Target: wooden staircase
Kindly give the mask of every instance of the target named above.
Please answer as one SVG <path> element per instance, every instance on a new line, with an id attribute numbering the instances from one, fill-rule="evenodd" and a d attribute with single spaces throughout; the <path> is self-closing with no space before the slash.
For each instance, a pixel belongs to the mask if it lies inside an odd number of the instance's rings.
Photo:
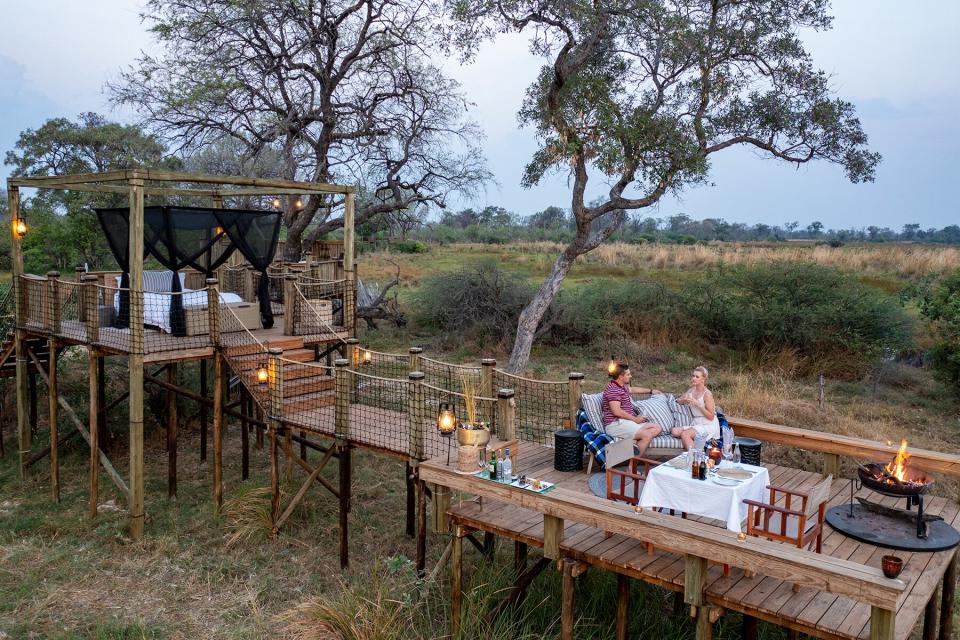
<path id="1" fill-rule="evenodd" d="M 287 363 L 283 370 L 284 414 L 301 413 L 335 405 L 335 381 L 333 375 L 328 375 L 325 369 L 316 369 L 312 367 L 299 367 Z M 265 396 L 265 391 L 256 379 L 258 366 L 266 364 L 267 356 L 263 354 L 255 354 L 232 357 L 228 357 L 228 361 L 241 382 L 256 398 Z M 305 348 L 302 337 L 284 336 L 270 339 L 264 342 L 264 347 L 283 349 L 283 359 L 306 363 L 315 363 L 316 352 L 311 348 Z"/>
<path id="2" fill-rule="evenodd" d="M 16 374 L 16 357 L 14 333 L 10 330 L 0 344 L 0 379 L 7 378 L 14 378 Z M 49 366 L 49 350 L 47 340 L 40 338 L 32 338 L 27 340 L 27 345 L 39 359 L 45 369 Z M 36 366 L 32 360 L 28 360 L 28 373 L 36 373 Z"/>

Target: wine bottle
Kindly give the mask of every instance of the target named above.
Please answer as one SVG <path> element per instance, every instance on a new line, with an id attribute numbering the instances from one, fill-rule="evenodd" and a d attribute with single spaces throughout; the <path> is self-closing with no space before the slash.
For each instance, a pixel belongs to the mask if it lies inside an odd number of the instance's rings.
<path id="1" fill-rule="evenodd" d="M 497 470 L 497 458 L 496 451 L 491 451 L 491 456 L 489 464 L 489 479 L 496 480 Z"/>

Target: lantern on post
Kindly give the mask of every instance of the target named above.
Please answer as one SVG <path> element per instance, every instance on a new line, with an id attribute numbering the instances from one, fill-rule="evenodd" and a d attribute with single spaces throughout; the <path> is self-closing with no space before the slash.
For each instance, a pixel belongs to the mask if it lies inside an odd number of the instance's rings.
<path id="1" fill-rule="evenodd" d="M 266 364 L 262 362 L 258 364 L 256 372 L 256 377 L 258 384 L 262 386 L 267 384 L 269 379 L 269 375 L 268 370 Z"/>
<path id="2" fill-rule="evenodd" d="M 360 360 L 361 364 L 370 364 L 372 361 L 372 352 L 369 350 L 361 350 L 361 358 Z"/>
<path id="3" fill-rule="evenodd" d="M 437 422 L 438 430 L 441 436 L 447 439 L 448 443 L 447 454 L 447 463 L 449 466 L 449 460 L 451 441 L 452 436 L 456 428 L 456 417 L 452 403 L 440 401 L 438 409 Z"/>
<path id="4" fill-rule="evenodd" d="M 619 364 L 615 357 L 611 355 L 610 360 L 607 366 L 607 372 L 609 376 L 614 377 L 616 376 L 619 368 Z"/>
<path id="5" fill-rule="evenodd" d="M 28 226 L 25 220 L 22 216 L 18 216 L 13 223 L 14 232 L 18 239 L 22 239 L 26 234 L 28 230 Z"/>

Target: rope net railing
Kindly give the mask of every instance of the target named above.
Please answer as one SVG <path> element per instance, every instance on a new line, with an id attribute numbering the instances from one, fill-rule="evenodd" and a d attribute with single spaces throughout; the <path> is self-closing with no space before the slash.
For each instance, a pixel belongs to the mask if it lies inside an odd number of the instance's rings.
<path id="1" fill-rule="evenodd" d="M 222 268 L 220 274 L 220 291 L 232 293 L 239 295 L 247 302 L 254 302 L 255 300 L 248 299 L 248 293 L 245 289 L 245 279 L 248 269 L 245 267 L 236 268 L 227 266 Z"/>
<path id="2" fill-rule="evenodd" d="M 447 442 L 439 433 L 437 427 L 437 418 L 440 402 L 452 404 L 458 423 L 467 423 L 471 421 L 470 413 L 467 409 L 466 394 L 424 383 L 422 386 L 424 399 L 426 428 L 424 440 L 424 453 L 425 459 L 446 453 Z M 473 399 L 474 414 L 473 423 L 483 423 L 491 429 L 491 434 L 502 437 L 504 435 L 499 428 L 497 417 L 497 398 L 475 395 Z M 455 451 L 458 445 L 453 435 L 454 441 L 452 445 Z"/>
<path id="3" fill-rule="evenodd" d="M 358 348 L 356 369 L 367 375 L 395 379 L 407 379 L 409 372 L 409 356 L 405 354 L 396 354 L 381 352 L 364 348 Z"/>
<path id="4" fill-rule="evenodd" d="M 268 367 L 268 349 L 247 327 L 230 305 L 220 302 L 218 315 L 221 352 L 228 364 L 263 411 L 269 412 L 269 388 L 259 377 L 258 372 Z"/>
<path id="5" fill-rule="evenodd" d="M 292 335 L 305 336 L 318 339 L 341 334 L 344 330 L 344 294 L 347 280 L 333 282 L 295 282 L 293 285 L 297 294 L 296 298 L 292 305 L 287 306 L 286 313 L 292 313 Z"/>
<path id="6" fill-rule="evenodd" d="M 570 428 L 569 388 L 568 382 L 535 380 L 512 374 L 496 369 L 493 375 L 495 388 L 511 388 L 515 394 L 516 433 L 519 439 L 553 447 L 554 443 L 553 433 L 561 429 Z"/>
<path id="7" fill-rule="evenodd" d="M 336 400 L 335 381 L 333 368 L 317 362 L 305 362 L 279 356 L 277 360 L 282 381 L 282 416 L 285 423 L 294 428 L 329 436 L 334 435 L 334 416 Z"/>
<path id="8" fill-rule="evenodd" d="M 0 284 L 0 339 L 5 339 L 8 335 L 15 327 L 15 295 L 16 287 L 12 284 Z"/>
<path id="9" fill-rule="evenodd" d="M 381 377 L 344 368 L 339 374 L 346 377 L 346 385 L 349 390 L 348 402 L 344 408 L 348 414 L 347 439 L 353 442 L 383 450 L 409 454 L 411 438 L 411 425 L 414 425 L 413 440 L 418 441 L 417 431 L 424 422 L 415 418 L 411 419 L 409 393 L 410 381 L 403 379 L 394 379 Z"/>
<path id="10" fill-rule="evenodd" d="M 84 298 L 86 286 L 76 282 L 61 280 L 57 282 L 59 312 L 59 321 L 51 330 L 57 337 L 78 342 L 86 342 L 88 334 L 86 320 L 87 311 Z"/>
<path id="11" fill-rule="evenodd" d="M 19 285 L 16 294 L 19 300 L 20 313 L 17 318 L 17 325 L 19 329 L 38 331 L 43 331 L 48 327 L 44 315 L 47 282 L 46 278 L 30 275 L 22 275 L 19 279 Z"/>
<path id="12" fill-rule="evenodd" d="M 478 388 L 481 382 L 481 367 L 476 365 L 462 365 L 447 363 L 420 355 L 419 360 L 419 368 L 424 374 L 426 383 L 439 387 L 452 390 L 461 388 L 465 377 Z"/>

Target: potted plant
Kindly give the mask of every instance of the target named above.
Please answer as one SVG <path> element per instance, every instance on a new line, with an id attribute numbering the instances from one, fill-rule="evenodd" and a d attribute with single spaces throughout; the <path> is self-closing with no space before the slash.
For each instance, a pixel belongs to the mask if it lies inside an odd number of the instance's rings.
<path id="1" fill-rule="evenodd" d="M 457 439 L 460 446 L 468 445 L 483 447 L 490 441 L 490 432 L 489 427 L 486 423 L 477 420 L 476 394 L 476 386 L 474 380 L 463 372 L 461 378 L 466 416 L 466 422 L 461 422 L 457 430 Z"/>

